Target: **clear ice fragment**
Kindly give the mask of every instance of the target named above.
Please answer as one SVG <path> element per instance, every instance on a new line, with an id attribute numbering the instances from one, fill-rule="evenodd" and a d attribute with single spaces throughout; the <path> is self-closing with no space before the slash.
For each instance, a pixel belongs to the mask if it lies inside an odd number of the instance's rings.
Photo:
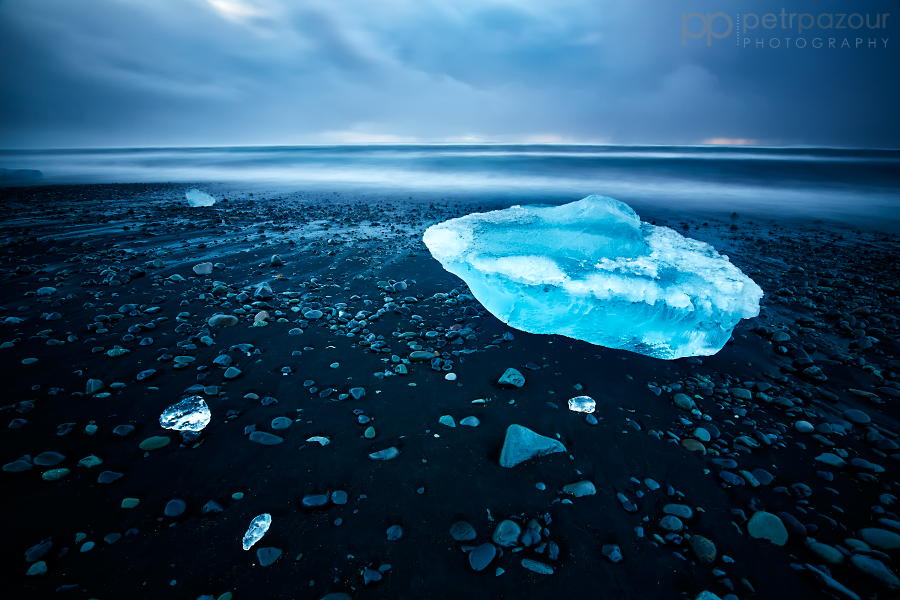
<path id="1" fill-rule="evenodd" d="M 591 413 L 595 412 L 596 404 L 595 400 L 588 396 L 579 396 L 573 398 L 568 401 L 568 408 L 574 412 Z"/>
<path id="2" fill-rule="evenodd" d="M 167 408 L 160 416 L 160 425 L 164 428 L 179 431 L 200 431 L 208 425 L 211 419 L 211 413 L 208 406 L 201 396 L 191 396 Z"/>
<path id="3" fill-rule="evenodd" d="M 562 206 L 514 206 L 509 209 L 471 214 L 429 227 L 424 234 L 424 243 L 444 268 L 462 278 L 485 308 L 503 322 L 521 330 L 539 334 L 559 334 L 596 344 L 665 359 L 716 354 L 726 343 L 739 320 L 758 316 L 762 289 L 709 244 L 684 237 L 671 229 L 644 223 L 629 206 L 611 198 L 594 195 Z"/>
<path id="4" fill-rule="evenodd" d="M 212 206 L 215 202 L 215 198 L 208 194 L 197 189 L 191 189 L 184 193 L 190 207 L 203 207 Z"/>
<path id="5" fill-rule="evenodd" d="M 244 536 L 242 542 L 244 551 L 248 550 L 265 535 L 271 525 L 272 519 L 270 514 L 264 513 L 253 519 Z"/>

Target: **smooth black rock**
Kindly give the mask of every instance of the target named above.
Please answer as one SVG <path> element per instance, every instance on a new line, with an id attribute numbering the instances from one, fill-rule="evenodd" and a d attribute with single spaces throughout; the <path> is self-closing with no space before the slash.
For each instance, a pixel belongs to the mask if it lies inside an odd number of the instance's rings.
<path id="1" fill-rule="evenodd" d="M 173 499 L 168 502 L 163 513 L 167 516 L 172 517 L 176 517 L 181 515 L 185 512 L 186 508 L 185 502 L 179 499 Z"/>
<path id="2" fill-rule="evenodd" d="M 484 570 L 496 556 L 497 550 L 495 546 L 491 543 L 485 543 L 471 550 L 468 555 L 469 563 L 473 570 L 478 571 Z"/>
<path id="3" fill-rule="evenodd" d="M 450 533 L 454 540 L 459 541 L 468 541 L 476 538 L 476 532 L 472 525 L 464 521 L 458 521 L 451 526 Z"/>

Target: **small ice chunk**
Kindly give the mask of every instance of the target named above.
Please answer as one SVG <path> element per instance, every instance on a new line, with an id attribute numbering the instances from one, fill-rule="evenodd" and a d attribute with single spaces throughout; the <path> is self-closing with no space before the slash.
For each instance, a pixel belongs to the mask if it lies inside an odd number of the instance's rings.
<path id="1" fill-rule="evenodd" d="M 629 206 L 611 198 L 594 195 L 562 206 L 514 206 L 509 209 L 471 214 L 428 227 L 422 240 L 444 268 L 465 280 L 477 300 L 501 321 L 526 332 L 541 334 L 559 334 L 607 347 L 623 349 L 662 359 L 715 354 L 726 344 L 739 320 L 758 316 L 762 289 L 709 244 L 685 237 L 671 229 L 642 222 Z"/>
<path id="2" fill-rule="evenodd" d="M 208 425 L 211 419 L 211 413 L 208 406 L 201 396 L 191 396 L 167 408 L 160 416 L 160 425 L 164 428 L 179 431 L 201 431 Z"/>
<path id="3" fill-rule="evenodd" d="M 568 403 L 569 409 L 576 412 L 589 413 L 593 413 L 596 407 L 596 403 L 594 399 L 588 396 L 580 396 L 569 399 Z"/>
<path id="4" fill-rule="evenodd" d="M 270 514 L 264 513 L 253 519 L 244 536 L 242 541 L 244 551 L 248 550 L 265 535 L 271 525 L 272 519 Z"/>
<path id="5" fill-rule="evenodd" d="M 212 206 L 215 202 L 215 198 L 208 194 L 197 189 L 191 189 L 184 193 L 190 207 L 205 207 Z"/>

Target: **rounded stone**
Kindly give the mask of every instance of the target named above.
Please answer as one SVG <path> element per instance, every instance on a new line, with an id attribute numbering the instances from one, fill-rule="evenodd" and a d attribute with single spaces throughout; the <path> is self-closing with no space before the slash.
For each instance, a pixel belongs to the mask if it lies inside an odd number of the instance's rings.
<path id="1" fill-rule="evenodd" d="M 807 421 L 803 420 L 799 420 L 794 423 L 794 427 L 798 432 L 803 433 L 812 433 L 815 429 L 813 425 Z"/>
<path id="2" fill-rule="evenodd" d="M 784 546 L 788 539 L 788 533 L 784 524 L 778 516 L 764 511 L 758 511 L 751 517 L 747 527 L 748 534 L 752 537 L 758 539 L 765 539 L 779 546 Z"/>
<path id="3" fill-rule="evenodd" d="M 682 521 L 678 517 L 671 515 L 667 515 L 661 519 L 659 524 L 660 528 L 666 531 L 674 533 L 678 533 L 682 531 L 684 527 Z"/>
<path id="4" fill-rule="evenodd" d="M 492 537 L 493 542 L 500 547 L 510 547 L 515 546 L 521 533 L 521 527 L 513 521 L 509 520 L 503 520 L 496 528 Z"/>
<path id="5" fill-rule="evenodd" d="M 681 504 L 668 504 L 663 507 L 663 513 L 667 515 L 672 515 L 677 517 L 682 520 L 688 520 L 692 518 L 693 512 L 689 506 Z"/>
<path id="6" fill-rule="evenodd" d="M 700 562 L 705 565 L 710 565 L 714 563 L 717 555 L 716 548 L 712 541 L 702 536 L 697 535 L 693 535 L 690 540 L 690 544 L 692 549 Z"/>
<path id="7" fill-rule="evenodd" d="M 484 570 L 496 556 L 496 547 L 490 543 L 485 543 L 473 549 L 469 553 L 468 558 L 471 568 L 477 572 Z"/>
<path id="8" fill-rule="evenodd" d="M 808 545 L 809 550 L 825 563 L 831 566 L 840 566 L 844 561 L 844 555 L 838 550 L 832 546 L 818 542 L 813 542 Z"/>
<path id="9" fill-rule="evenodd" d="M 563 486 L 562 491 L 567 494 L 579 497 L 587 496 L 596 494 L 596 488 L 592 482 L 585 480 Z"/>
<path id="10" fill-rule="evenodd" d="M 271 429 L 278 430 L 285 429 L 291 426 L 292 420 L 286 417 L 276 417 L 271 423 Z"/>
<path id="11" fill-rule="evenodd" d="M 465 521 L 458 521 L 451 526 L 450 533 L 454 540 L 459 541 L 468 541 L 476 538 L 476 531 L 472 525 Z"/>
<path id="12" fill-rule="evenodd" d="M 139 446 L 139 448 L 146 451 L 162 448 L 170 443 L 170 438 L 166 436 L 153 436 L 142 441 Z"/>
<path id="13" fill-rule="evenodd" d="M 172 517 L 176 517 L 182 515 L 186 509 L 186 505 L 184 501 L 179 499 L 173 499 L 168 502 L 163 513 L 167 516 Z"/>
<path id="14" fill-rule="evenodd" d="M 875 528 L 864 528 L 859 531 L 860 538 L 873 547 L 882 550 L 892 550 L 900 548 L 900 536 L 896 533 L 883 529 Z"/>
<path id="15" fill-rule="evenodd" d="M 848 421 L 853 423 L 862 425 L 870 423 L 871 419 L 867 414 L 862 411 L 855 409 L 848 409 L 843 413 L 843 417 Z"/>
<path id="16" fill-rule="evenodd" d="M 208 321 L 208 325 L 212 327 L 228 327 L 236 325 L 238 322 L 237 316 L 220 314 L 212 316 Z"/>
<path id="17" fill-rule="evenodd" d="M 67 476 L 70 472 L 70 470 L 66 468 L 59 468 L 46 471 L 42 475 L 42 479 L 46 481 L 55 481 L 63 478 Z"/>

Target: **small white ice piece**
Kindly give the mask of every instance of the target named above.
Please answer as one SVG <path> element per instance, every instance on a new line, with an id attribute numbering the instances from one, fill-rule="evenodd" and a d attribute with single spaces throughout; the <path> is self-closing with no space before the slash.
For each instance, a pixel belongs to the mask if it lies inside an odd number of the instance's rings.
<path id="1" fill-rule="evenodd" d="M 191 396 L 167 408 L 161 415 L 159 421 L 163 428 L 179 431 L 201 431 L 208 425 L 211 419 L 210 409 L 202 397 L 198 396 Z"/>
<path id="2" fill-rule="evenodd" d="M 244 551 L 248 550 L 265 535 L 271 525 L 272 519 L 270 514 L 264 513 L 253 519 L 244 536 L 242 542 Z"/>
<path id="3" fill-rule="evenodd" d="M 216 201 L 214 197 L 197 189 L 191 189 L 184 193 L 190 207 L 205 207 L 212 206 Z"/>
<path id="4" fill-rule="evenodd" d="M 569 399 L 568 403 L 569 409 L 575 412 L 588 413 L 593 413 L 596 407 L 596 403 L 594 399 L 588 396 L 580 396 Z"/>

